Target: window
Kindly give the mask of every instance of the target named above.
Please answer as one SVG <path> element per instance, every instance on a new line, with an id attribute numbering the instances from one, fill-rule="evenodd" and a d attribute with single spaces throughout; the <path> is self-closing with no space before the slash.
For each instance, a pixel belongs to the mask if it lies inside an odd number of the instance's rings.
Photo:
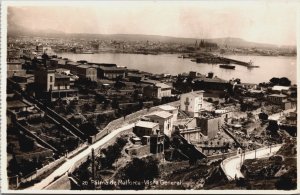
<path id="1" fill-rule="evenodd" d="M 50 76 L 50 82 L 53 82 L 53 76 Z"/>

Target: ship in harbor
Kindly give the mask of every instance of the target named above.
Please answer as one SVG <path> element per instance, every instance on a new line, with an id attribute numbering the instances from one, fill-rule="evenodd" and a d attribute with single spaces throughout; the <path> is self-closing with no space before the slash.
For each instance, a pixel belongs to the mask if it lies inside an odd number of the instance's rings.
<path id="1" fill-rule="evenodd" d="M 219 66 L 220 68 L 229 69 L 235 69 L 235 66 L 234 65 L 224 64 L 220 64 Z"/>

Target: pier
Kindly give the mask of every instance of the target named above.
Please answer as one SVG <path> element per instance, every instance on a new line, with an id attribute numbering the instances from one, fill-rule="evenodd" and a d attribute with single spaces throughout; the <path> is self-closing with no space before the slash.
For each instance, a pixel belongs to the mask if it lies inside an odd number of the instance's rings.
<path id="1" fill-rule="evenodd" d="M 213 56 L 213 55 L 211 56 L 207 56 L 197 57 L 196 60 L 197 63 L 203 63 L 220 64 L 234 64 L 244 66 L 248 68 L 256 68 L 260 66 L 255 66 L 250 62 L 245 62 L 228 58 L 217 56 Z"/>

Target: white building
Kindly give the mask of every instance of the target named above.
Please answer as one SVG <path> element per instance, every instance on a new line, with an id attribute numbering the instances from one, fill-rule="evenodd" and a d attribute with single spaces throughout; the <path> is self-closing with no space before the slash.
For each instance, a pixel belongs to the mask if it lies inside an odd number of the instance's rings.
<path id="1" fill-rule="evenodd" d="M 160 124 L 159 125 L 160 133 L 163 134 L 163 133 L 168 136 L 171 136 L 172 131 L 173 127 L 173 114 L 168 113 L 170 112 L 163 111 L 159 111 L 145 116 L 145 118 L 148 118 L 151 122 Z"/>
<path id="2" fill-rule="evenodd" d="M 175 107 L 168 105 L 162 105 L 158 107 L 163 111 L 165 111 L 170 113 L 174 116 L 172 118 L 173 122 L 176 121 L 177 121 L 178 111 L 179 110 Z"/>
<path id="3" fill-rule="evenodd" d="M 143 95 L 146 97 L 156 98 L 158 99 L 162 99 L 164 97 L 168 97 L 172 95 L 171 92 L 172 87 L 166 84 L 162 83 L 156 83 L 148 86 L 144 87 L 143 91 Z"/>
<path id="4" fill-rule="evenodd" d="M 180 109 L 188 114 L 193 117 L 197 117 L 199 114 L 199 113 L 203 108 L 203 95 L 204 91 L 200 90 L 202 91 L 196 91 L 184 94 L 181 95 L 180 100 Z"/>

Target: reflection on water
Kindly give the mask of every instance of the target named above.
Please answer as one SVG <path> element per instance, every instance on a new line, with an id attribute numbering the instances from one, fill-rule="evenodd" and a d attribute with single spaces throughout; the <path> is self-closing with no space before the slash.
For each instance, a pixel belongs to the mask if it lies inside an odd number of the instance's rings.
<path id="1" fill-rule="evenodd" d="M 252 60 L 254 65 L 259 66 L 259 68 L 249 68 L 237 65 L 234 70 L 220 68 L 217 64 L 198 64 L 186 58 L 185 59 L 179 58 L 177 54 L 148 55 L 136 54 L 111 53 L 89 54 L 80 54 L 64 53 L 59 55 L 63 57 L 71 59 L 75 61 L 82 60 L 86 60 L 90 62 L 111 63 L 115 63 L 119 66 L 125 66 L 129 68 L 142 70 L 153 73 L 168 73 L 174 75 L 185 72 L 194 71 L 204 74 L 206 74 L 211 71 L 219 77 L 225 79 L 240 78 L 242 82 L 252 83 L 267 82 L 273 77 L 286 77 L 290 79 L 292 83 L 296 83 L 296 57 L 286 57 L 280 56 L 276 57 L 272 56 L 252 56 L 248 55 L 244 56 L 238 55 L 233 55 L 223 56 L 226 57 L 248 62 Z"/>

